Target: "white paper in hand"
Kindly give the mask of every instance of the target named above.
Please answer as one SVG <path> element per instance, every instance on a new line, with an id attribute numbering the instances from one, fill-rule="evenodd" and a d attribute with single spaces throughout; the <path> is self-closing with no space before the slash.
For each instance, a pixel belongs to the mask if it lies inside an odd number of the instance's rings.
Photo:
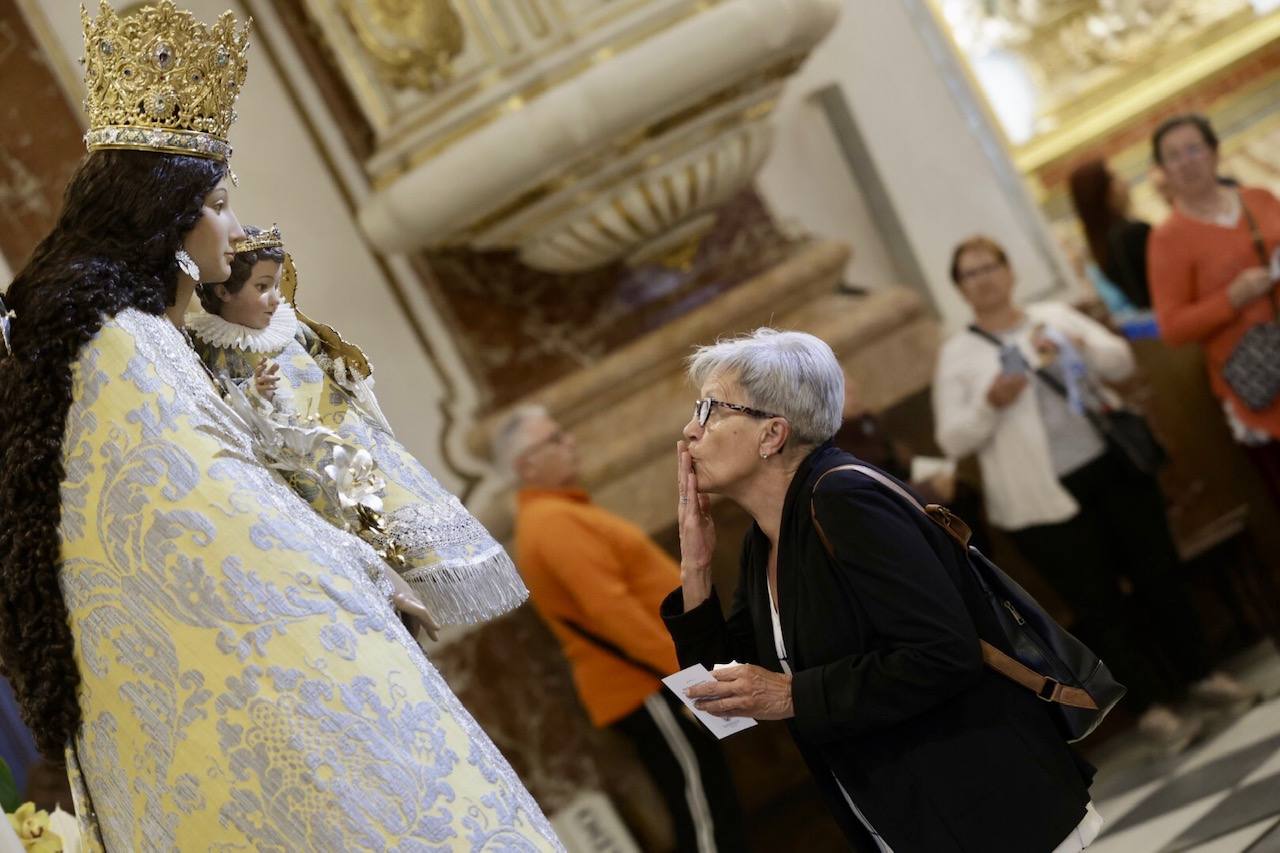
<path id="1" fill-rule="evenodd" d="M 915 456 L 911 459 L 909 476 L 912 483 L 916 483 L 928 481 L 939 475 L 944 475 L 951 478 L 955 477 L 957 465 L 954 460 L 944 458 L 921 456 Z"/>
<path id="2" fill-rule="evenodd" d="M 667 677 L 661 680 L 694 714 L 719 740 L 732 734 L 757 725 L 756 719 L 748 717 L 738 717 L 722 718 L 698 709 L 685 692 L 690 686 L 715 680 L 702 664 L 696 664 Z"/>

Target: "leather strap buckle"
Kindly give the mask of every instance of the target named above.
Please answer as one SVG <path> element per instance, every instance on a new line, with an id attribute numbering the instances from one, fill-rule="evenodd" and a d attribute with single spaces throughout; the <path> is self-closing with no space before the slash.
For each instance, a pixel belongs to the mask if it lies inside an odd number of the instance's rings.
<path id="1" fill-rule="evenodd" d="M 1045 676 L 1043 684 L 1037 694 L 1038 698 L 1046 702 L 1053 702 L 1055 701 L 1062 686 L 1061 683 L 1051 677 Z"/>

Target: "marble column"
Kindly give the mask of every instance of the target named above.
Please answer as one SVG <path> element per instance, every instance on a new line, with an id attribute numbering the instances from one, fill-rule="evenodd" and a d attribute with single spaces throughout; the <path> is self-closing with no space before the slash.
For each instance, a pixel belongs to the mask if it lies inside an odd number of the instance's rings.
<path id="1" fill-rule="evenodd" d="M 4 80 L 0 109 L 0 250 L 10 270 L 19 271 L 38 241 L 51 229 L 61 206 L 62 190 L 84 153 L 80 113 L 68 99 L 55 70 L 15 0 L 0 0 L 0 80 Z M 2 281 L 7 288 L 9 277 L 6 273 Z"/>

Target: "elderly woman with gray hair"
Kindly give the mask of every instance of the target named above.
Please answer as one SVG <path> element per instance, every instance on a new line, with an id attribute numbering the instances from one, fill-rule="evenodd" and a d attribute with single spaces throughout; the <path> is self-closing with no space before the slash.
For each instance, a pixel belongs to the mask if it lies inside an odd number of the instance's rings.
<path id="1" fill-rule="evenodd" d="M 1076 756 L 1034 694 L 984 666 L 979 638 L 1003 648 L 1005 643 L 953 540 L 883 482 L 846 467 L 859 461 L 829 443 L 841 423 L 844 375 L 829 346 L 808 334 L 764 329 L 699 349 L 690 361 L 689 374 L 700 394 L 678 447 L 679 519 L 682 585 L 664 600 L 661 611 L 683 666 L 728 664 L 688 692 L 709 713 L 785 721 L 852 847 L 867 851 L 1079 851 L 1094 838 L 1102 825 L 1087 792 L 1094 769 Z M 709 574 L 717 539 L 708 497 L 714 493 L 739 504 L 755 520 L 742 545 L 739 580 L 726 617 Z"/>

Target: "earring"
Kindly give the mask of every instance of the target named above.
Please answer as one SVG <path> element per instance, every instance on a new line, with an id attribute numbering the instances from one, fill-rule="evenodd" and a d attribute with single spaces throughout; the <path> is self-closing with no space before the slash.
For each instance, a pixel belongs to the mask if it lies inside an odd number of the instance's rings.
<path id="1" fill-rule="evenodd" d="M 769 456 L 770 455 L 766 452 L 761 452 L 760 456 L 762 460 L 767 460 Z"/>
<path id="2" fill-rule="evenodd" d="M 200 269 L 190 254 L 183 248 L 179 248 L 175 254 L 176 261 L 181 271 L 196 282 L 200 282 Z"/>

